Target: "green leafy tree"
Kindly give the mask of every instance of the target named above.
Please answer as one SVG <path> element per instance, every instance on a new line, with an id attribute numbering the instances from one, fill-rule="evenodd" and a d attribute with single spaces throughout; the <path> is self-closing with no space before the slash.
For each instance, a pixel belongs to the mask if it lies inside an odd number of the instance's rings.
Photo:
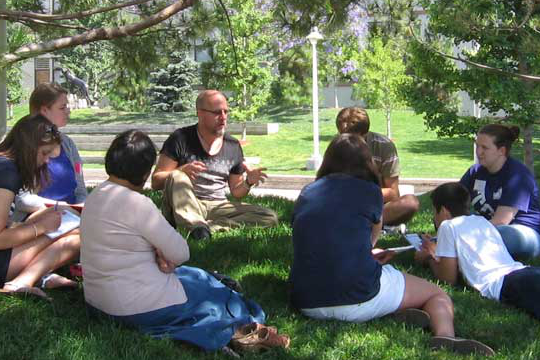
<path id="1" fill-rule="evenodd" d="M 402 52 L 395 41 L 389 40 L 385 43 L 379 38 L 373 38 L 369 47 L 361 53 L 359 61 L 361 69 L 361 74 L 359 82 L 354 85 L 354 89 L 360 97 L 366 101 L 370 107 L 379 107 L 383 109 L 386 115 L 387 129 L 387 136 L 391 138 L 391 115 L 392 111 L 404 105 L 404 100 L 402 95 L 401 88 L 409 83 L 412 79 L 405 72 L 406 68 L 403 61 Z"/>
<path id="2" fill-rule="evenodd" d="M 474 101 L 480 104 L 483 109 L 493 114 L 503 109 L 506 115 L 502 118 L 483 120 L 507 122 L 520 125 L 524 132 L 525 163 L 529 168 L 533 168 L 532 132 L 534 123 L 540 119 L 540 77 L 530 74 L 540 74 L 540 38 L 537 31 L 540 20 L 540 4 L 535 1 L 482 0 L 474 1 L 457 0 L 451 1 L 422 2 L 430 18 L 425 40 L 416 33 L 416 41 L 410 45 L 410 69 L 416 79 L 407 91 L 409 104 L 418 112 L 424 112 L 428 126 L 444 135 L 472 134 L 484 123 L 469 116 L 461 116 L 455 103 L 447 100 L 458 91 L 466 91 Z M 459 55 L 455 54 L 445 43 L 458 45 Z"/>
<path id="3" fill-rule="evenodd" d="M 229 29 L 222 33 L 226 36 L 220 38 L 215 45 L 215 54 L 213 60 L 213 75 L 207 85 L 233 92 L 229 100 L 233 105 L 231 114 L 234 119 L 245 122 L 253 119 L 261 107 L 267 104 L 271 94 L 271 86 L 273 78 L 270 66 L 270 49 L 271 38 L 267 30 L 271 22 L 270 14 L 258 9 L 254 0 L 233 0 L 228 3 L 228 13 L 221 12 L 221 23 L 230 23 Z M 227 31 L 231 33 L 234 41 L 230 41 Z M 245 130 L 243 136 L 245 139 Z"/>
<path id="4" fill-rule="evenodd" d="M 171 56 L 167 66 L 150 74 L 150 83 L 147 91 L 150 99 L 150 108 L 155 111 L 160 112 L 174 112 L 185 111 L 193 107 L 196 95 L 196 91 L 192 87 L 198 83 L 198 64 L 189 58 L 186 54 L 178 52 L 174 52 Z"/>

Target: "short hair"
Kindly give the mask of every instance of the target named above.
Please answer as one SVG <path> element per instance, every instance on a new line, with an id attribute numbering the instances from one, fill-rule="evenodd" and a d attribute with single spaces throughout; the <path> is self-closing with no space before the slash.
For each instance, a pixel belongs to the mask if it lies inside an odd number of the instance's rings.
<path id="1" fill-rule="evenodd" d="M 105 167 L 107 174 L 127 181 L 136 186 L 143 186 L 156 160 L 156 147 L 148 135 L 141 131 L 132 129 L 119 134 L 112 142 L 105 156 Z"/>
<path id="2" fill-rule="evenodd" d="M 469 192 L 460 182 L 449 182 L 438 186 L 438 187 L 433 190 L 430 196 L 432 203 L 437 212 L 439 212 L 443 206 L 448 210 L 453 217 L 461 216 L 470 214 L 471 201 Z"/>
<path id="3" fill-rule="evenodd" d="M 355 133 L 363 136 L 368 133 L 370 126 L 370 122 L 369 117 L 365 109 L 358 107 L 348 107 L 341 110 L 338 114 L 336 120 L 336 126 L 339 133 Z"/>
<path id="4" fill-rule="evenodd" d="M 489 124 L 484 126 L 479 130 L 478 134 L 484 134 L 493 137 L 494 143 L 497 148 L 505 147 L 507 156 L 509 155 L 512 145 L 518 138 L 520 133 L 520 128 L 517 126 L 498 124 Z"/>
<path id="5" fill-rule="evenodd" d="M 37 161 L 38 151 L 41 146 L 50 145 L 60 145 L 61 141 L 61 136 L 56 126 L 46 118 L 40 114 L 28 115 L 20 119 L 12 128 L 5 138 L 0 144 L 0 153 L 14 161 L 17 167 L 22 184 L 23 189 L 34 191 L 47 184 L 49 179 L 48 175 L 47 164 L 43 164 L 38 167 Z"/>
<path id="6" fill-rule="evenodd" d="M 36 114 L 40 112 L 42 106 L 49 107 L 53 105 L 56 100 L 63 94 L 68 94 L 68 91 L 58 84 L 56 83 L 41 83 L 34 89 L 30 96 L 29 103 L 30 110 L 30 114 Z"/>
<path id="7" fill-rule="evenodd" d="M 372 155 L 364 139 L 359 134 L 338 134 L 330 143 L 324 155 L 322 163 L 317 173 L 317 179 L 333 173 L 344 173 L 357 178 L 373 182 L 380 186 L 380 179 L 379 174 L 372 160 Z"/>
<path id="8" fill-rule="evenodd" d="M 206 101 L 209 97 L 217 95 L 222 95 L 226 100 L 226 96 L 221 92 L 217 90 L 205 90 L 201 92 L 200 92 L 196 100 L 196 108 L 197 110 L 205 107 L 206 105 Z"/>

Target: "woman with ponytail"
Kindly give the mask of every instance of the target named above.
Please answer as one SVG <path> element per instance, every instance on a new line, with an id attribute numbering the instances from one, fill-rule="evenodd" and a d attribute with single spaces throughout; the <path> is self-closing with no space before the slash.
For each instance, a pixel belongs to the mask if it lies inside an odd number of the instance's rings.
<path id="1" fill-rule="evenodd" d="M 465 173 L 460 181 L 470 192 L 473 206 L 476 211 L 491 221 L 498 229 L 510 254 L 515 257 L 535 257 L 540 255 L 540 211 L 538 187 L 533 174 L 525 165 L 510 156 L 511 145 L 519 138 L 519 127 L 499 124 L 490 124 L 481 128 L 477 135 L 476 144 L 476 153 L 479 163 L 474 165 Z"/>

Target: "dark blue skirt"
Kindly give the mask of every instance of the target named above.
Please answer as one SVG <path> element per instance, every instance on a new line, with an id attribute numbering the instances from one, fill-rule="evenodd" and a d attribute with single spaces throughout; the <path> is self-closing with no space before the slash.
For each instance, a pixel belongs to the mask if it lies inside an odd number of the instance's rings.
<path id="1" fill-rule="evenodd" d="M 207 272 L 198 268 L 183 266 L 176 269 L 175 271 L 185 290 L 188 299 L 186 303 L 179 305 L 175 305 L 145 313 L 126 316 L 109 316 L 113 319 L 127 325 L 135 327 L 144 333 L 157 338 L 170 338 L 190 343 L 209 351 L 219 349 L 228 344 L 237 328 L 245 324 L 255 322 L 264 324 L 265 314 L 260 306 L 252 300 L 245 299 L 242 295 L 225 286 Z"/>

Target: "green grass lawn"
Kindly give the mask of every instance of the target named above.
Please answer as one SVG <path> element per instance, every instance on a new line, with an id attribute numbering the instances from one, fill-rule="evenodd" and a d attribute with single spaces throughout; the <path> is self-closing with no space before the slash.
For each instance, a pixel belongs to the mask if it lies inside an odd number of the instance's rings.
<path id="1" fill-rule="evenodd" d="M 249 358 L 272 359 L 319 359 L 324 360 L 375 359 L 379 360 L 418 359 L 462 359 L 463 357 L 447 352 L 433 352 L 428 349 L 429 333 L 397 323 L 388 317 L 362 324 L 351 324 L 334 321 L 318 321 L 307 319 L 289 307 L 287 300 L 287 279 L 292 257 L 291 230 L 289 224 L 293 206 L 292 202 L 272 197 L 248 199 L 274 209 L 279 213 L 281 225 L 270 229 L 240 229 L 218 234 L 206 242 L 190 242 L 191 259 L 187 264 L 228 274 L 240 281 L 248 297 L 260 303 L 267 314 L 267 323 L 278 327 L 280 331 L 291 336 L 291 347 L 288 351 L 277 350 L 264 354 L 247 356 Z M 167 340 L 155 340 L 109 322 L 99 322 L 88 317 L 84 305 L 82 289 L 72 291 L 48 291 L 54 299 L 54 305 L 32 299 L 1 297 L 0 302 L 0 359 L 105 359 L 148 360 L 163 359 L 205 359 L 228 358 L 219 353 L 205 353 L 196 349 Z M 495 359 L 538 359 L 540 352 L 540 323 L 519 311 L 482 298 L 478 293 L 464 286 L 450 287 L 442 286 L 454 299 L 456 333 L 460 336 L 478 339 L 493 347 L 497 352 Z M 399 269 L 435 281 L 428 271 L 414 264 L 412 252 L 397 255 L 392 263 Z M 423 209 L 409 225 L 410 231 L 431 231 L 431 213 L 424 195 L 421 200 Z M 404 243 L 394 238 L 385 238 L 378 243 L 382 248 Z M 157 192 L 148 192 L 158 205 L 161 197 Z"/>

